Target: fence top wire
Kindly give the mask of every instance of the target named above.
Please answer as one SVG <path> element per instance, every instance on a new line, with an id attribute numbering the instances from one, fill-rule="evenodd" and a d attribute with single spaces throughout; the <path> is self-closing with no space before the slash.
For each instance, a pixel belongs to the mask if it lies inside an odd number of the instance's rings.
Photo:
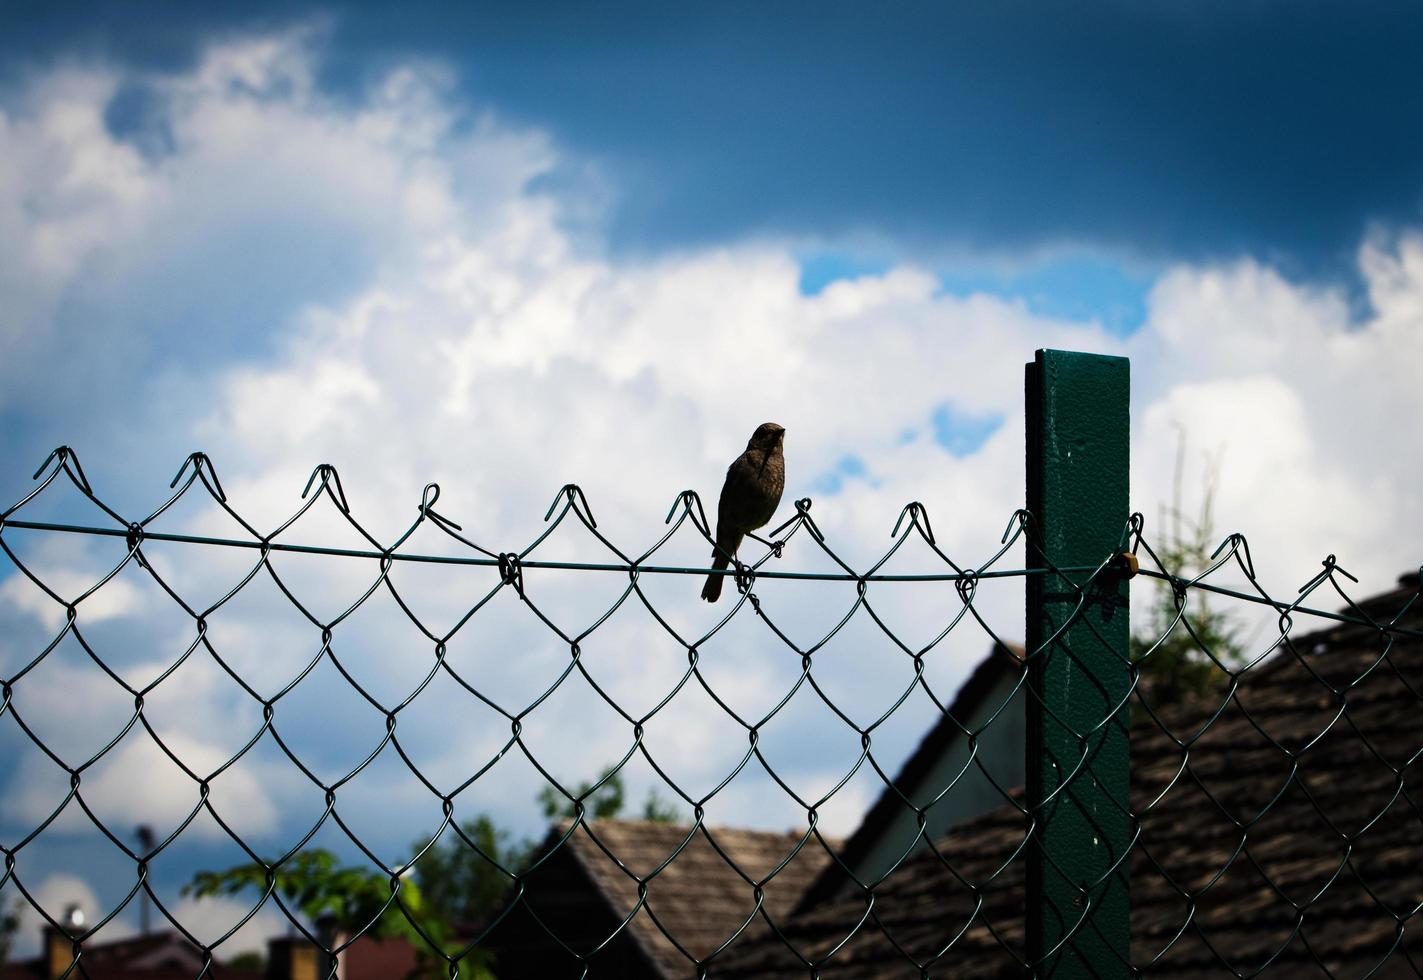
<path id="1" fill-rule="evenodd" d="M 626 575 L 737 575 L 737 569 L 649 564 L 645 561 L 687 521 L 714 544 L 701 499 L 694 489 L 679 492 L 663 522 L 673 526 L 644 554 L 632 559 L 599 532 L 585 495 L 577 483 L 562 486 L 544 515 L 550 527 L 519 552 L 498 552 L 482 547 L 462 534 L 463 527 L 433 509 L 441 493 L 438 483 L 427 484 L 422 492 L 418 518 L 390 547 L 384 547 L 353 517 L 335 466 L 320 463 L 312 472 L 301 495 L 305 503 L 274 530 L 264 535 L 231 507 L 210 459 L 204 452 L 190 453 L 169 486 L 180 489 L 141 521 L 128 521 L 96 496 L 73 450 L 64 445 L 52 451 L 33 476 L 44 481 L 0 515 L 0 536 L 6 528 L 125 538 L 133 555 L 144 540 L 276 552 L 282 552 L 379 561 L 493 567 L 508 575 L 513 568 L 622 573 Z M 993 567 L 1026 533 L 1033 516 L 1021 508 L 1014 512 L 1000 538 L 1000 549 L 978 567 L 962 567 L 939 549 L 925 506 L 916 500 L 904 505 L 890 535 L 895 542 L 866 572 L 857 572 L 826 546 L 824 537 L 810 516 L 811 498 L 795 500 L 796 515 L 766 535 L 771 539 L 806 528 L 841 570 L 833 572 L 788 571 L 764 567 L 771 558 L 780 558 L 786 539 L 766 541 L 768 553 L 746 567 L 759 579 L 855 582 L 937 582 L 972 583 L 984 579 L 1089 574 L 1102 571 L 1112 556 L 1095 566 Z M 1166 582 L 1179 591 L 1193 589 L 1270 607 L 1283 615 L 1299 614 L 1345 624 L 1364 625 L 1402 635 L 1423 635 L 1423 631 L 1379 622 L 1359 612 L 1347 594 L 1338 590 L 1348 607 L 1342 612 L 1304 605 L 1304 600 L 1326 581 L 1338 587 L 1336 575 L 1358 582 L 1329 555 L 1320 571 L 1290 599 L 1272 597 L 1256 576 L 1246 535 L 1231 532 L 1216 550 L 1212 564 L 1193 577 L 1180 577 L 1160 567 L 1142 567 L 1131 572 Z M 253 536 L 245 539 L 157 531 L 147 528 L 199 482 L 215 502 Z M 108 527 L 17 519 L 12 516 L 62 475 L 120 526 Z M 373 546 L 366 550 L 276 541 L 323 493 L 333 501 L 349 525 Z M 527 558 L 570 513 L 622 561 L 615 562 L 571 562 Z M 908 574 L 879 572 L 914 530 L 948 566 L 944 571 Z M 437 555 L 399 550 L 426 520 L 477 553 L 470 555 Z M 1237 565 L 1253 591 L 1218 585 L 1204 580 L 1229 562 Z M 1121 535 L 1123 550 L 1143 547 L 1144 516 L 1132 513 Z"/>

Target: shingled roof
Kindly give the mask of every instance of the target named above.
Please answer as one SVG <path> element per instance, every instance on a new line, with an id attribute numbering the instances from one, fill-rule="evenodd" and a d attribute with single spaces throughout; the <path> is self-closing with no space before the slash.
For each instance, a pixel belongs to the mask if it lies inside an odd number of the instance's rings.
<path id="1" fill-rule="evenodd" d="M 1380 965 L 1375 977 L 1419 976 L 1414 963 L 1423 964 L 1423 920 L 1413 914 L 1423 901 L 1423 801 L 1408 766 L 1423 755 L 1423 641 L 1417 636 L 1390 637 L 1375 627 L 1340 625 L 1293 641 L 1242 677 L 1240 687 L 1216 717 L 1217 704 L 1179 705 L 1154 719 L 1145 711 L 1136 711 L 1132 727 L 1133 809 L 1139 815 L 1140 839 L 1131 856 L 1133 964 L 1149 977 L 1189 978 L 1255 974 L 1286 977 L 1362 976 Z M 919 976 L 924 963 L 934 977 L 1022 976 L 1025 820 L 1011 804 L 958 827 L 931 851 L 918 852 L 871 894 L 855 892 L 806 908 L 783 930 L 788 943 L 768 935 L 731 948 L 712 973 L 717 977 L 802 977 L 829 955 L 818 976 L 851 979 Z M 1423 630 L 1418 576 L 1405 576 L 1399 588 L 1350 610 L 1386 623 L 1412 602 L 1399 626 Z"/>
<path id="2" fill-rule="evenodd" d="M 638 909 L 616 940 L 590 958 L 591 977 L 695 977 L 694 962 L 707 958 L 734 938 L 740 943 L 771 934 L 764 916 L 778 923 L 789 921 L 791 909 L 830 856 L 814 836 L 802 846 L 803 833 L 699 827 L 645 821 L 598 820 L 578 826 L 561 846 L 554 847 L 571 830 L 569 820 L 554 826 L 542 849 L 552 856 L 528 876 L 527 909 L 494 935 L 499 977 L 565 975 L 574 958 L 550 949 L 549 931 L 582 955 L 591 952 L 614 931 L 620 921 Z M 756 886 L 764 880 L 762 913 L 757 913 Z M 637 909 L 640 881 L 646 881 L 647 902 Z M 532 923 L 529 911 L 543 924 Z M 590 889 L 599 901 L 590 903 Z M 842 842 L 826 839 L 835 848 Z"/>

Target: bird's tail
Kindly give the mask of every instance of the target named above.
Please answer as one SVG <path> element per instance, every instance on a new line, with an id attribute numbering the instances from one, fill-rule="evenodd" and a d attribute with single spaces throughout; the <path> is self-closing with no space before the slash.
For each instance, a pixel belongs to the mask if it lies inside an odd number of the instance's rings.
<path id="1" fill-rule="evenodd" d="M 730 563 L 726 555 L 734 554 L 740 543 L 742 535 L 726 536 L 718 534 L 717 547 L 713 552 L 712 569 L 726 569 Z M 701 593 L 701 598 L 706 601 L 714 603 L 720 598 L 724 580 L 726 576 L 713 574 L 708 576 Z"/>
<path id="2" fill-rule="evenodd" d="M 706 601 L 715 603 L 720 597 L 722 590 L 724 576 L 718 575 L 708 575 L 701 593 L 701 598 Z M 728 567 L 729 563 L 719 552 L 714 555 L 712 565 L 713 569 L 723 569 Z"/>

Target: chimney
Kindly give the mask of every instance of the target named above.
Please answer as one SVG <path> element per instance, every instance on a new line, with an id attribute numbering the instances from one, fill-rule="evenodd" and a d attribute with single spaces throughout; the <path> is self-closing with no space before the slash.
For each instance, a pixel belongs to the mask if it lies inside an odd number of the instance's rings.
<path id="1" fill-rule="evenodd" d="M 349 937 L 338 926 L 337 918 L 323 914 L 315 923 L 315 942 L 295 934 L 269 940 L 266 980 L 345 980 L 345 963 L 327 951 L 338 946 Z"/>
<path id="2" fill-rule="evenodd" d="M 73 941 L 69 936 L 82 934 L 85 920 L 82 909 L 76 903 L 67 906 L 61 920 L 64 930 L 46 925 L 44 932 L 44 946 L 45 976 L 50 980 L 56 980 L 69 969 L 74 960 Z"/>
<path id="3" fill-rule="evenodd" d="M 289 936 L 269 940 L 268 949 L 267 980 L 321 980 L 322 973 L 319 968 L 326 957 L 319 948 L 301 936 Z"/>
<path id="4" fill-rule="evenodd" d="M 46 926 L 44 931 L 45 963 L 45 977 L 49 980 L 57 980 L 71 964 L 73 958 L 71 941 L 58 930 L 51 926 Z"/>

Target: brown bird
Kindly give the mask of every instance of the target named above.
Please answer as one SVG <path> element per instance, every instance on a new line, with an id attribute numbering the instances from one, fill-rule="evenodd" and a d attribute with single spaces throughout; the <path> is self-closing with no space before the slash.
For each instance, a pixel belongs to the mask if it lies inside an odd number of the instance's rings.
<path id="1" fill-rule="evenodd" d="M 751 436 L 746 449 L 729 467 L 719 500 L 715 550 L 712 565 L 713 569 L 726 569 L 730 563 L 728 556 L 734 556 L 745 535 L 768 524 L 778 505 L 784 488 L 784 467 L 783 444 L 785 429 L 776 423 L 767 422 L 760 425 Z M 716 602 L 720 597 L 724 576 L 713 574 L 708 576 L 700 597 L 709 602 Z"/>

